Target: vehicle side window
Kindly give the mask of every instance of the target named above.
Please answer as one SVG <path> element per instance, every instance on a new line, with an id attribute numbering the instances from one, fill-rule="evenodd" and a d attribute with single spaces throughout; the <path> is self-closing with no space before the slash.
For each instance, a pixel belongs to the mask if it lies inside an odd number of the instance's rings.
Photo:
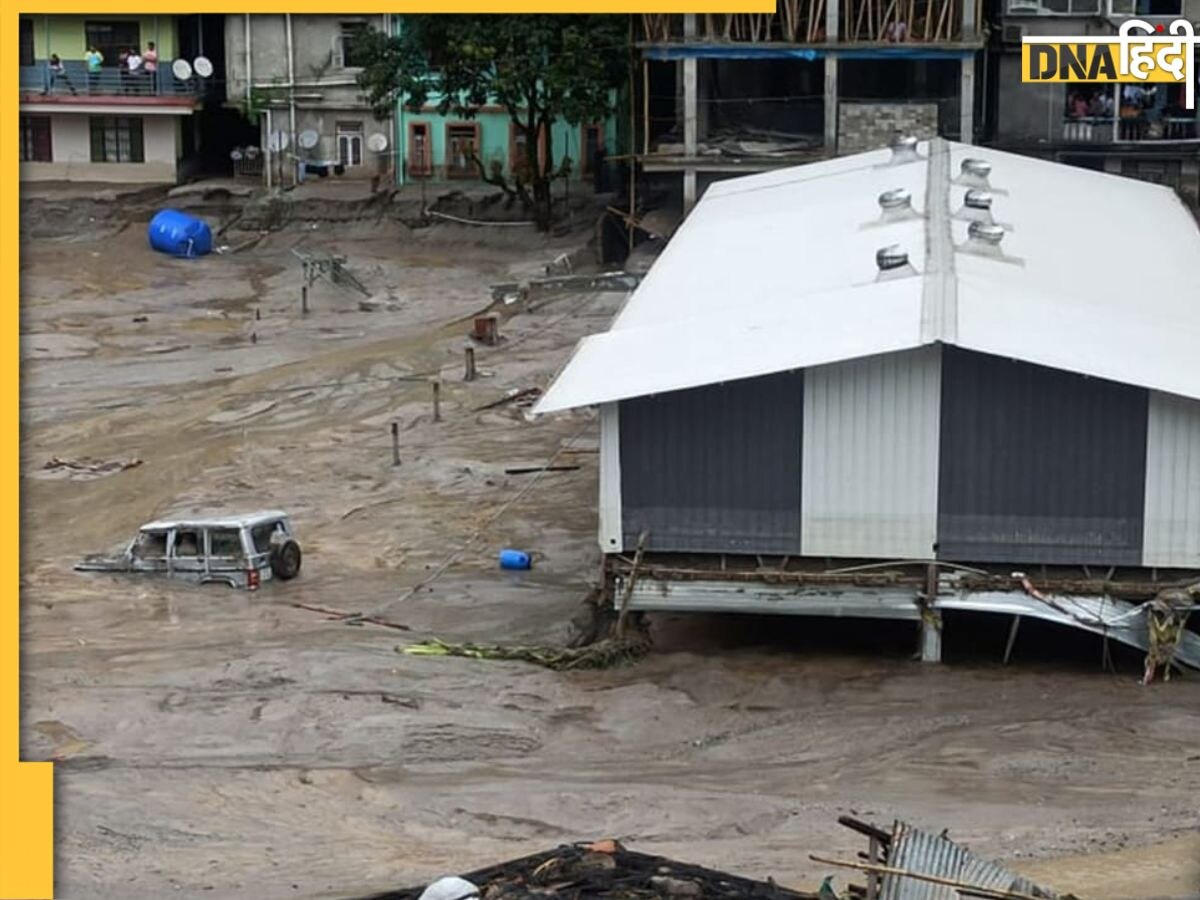
<path id="1" fill-rule="evenodd" d="M 200 555 L 202 546 L 200 534 L 197 530 L 177 530 L 175 538 L 175 557 L 196 557 Z"/>
<path id="2" fill-rule="evenodd" d="M 133 548 L 133 555 L 138 558 L 145 559 L 165 558 L 167 549 L 167 532 L 141 532 Z"/>
<path id="3" fill-rule="evenodd" d="M 241 558 L 243 554 L 240 532 L 236 529 L 212 529 L 210 533 L 211 557 L 234 558 Z"/>
<path id="4" fill-rule="evenodd" d="M 271 539 L 275 529 L 275 523 L 266 523 L 254 527 L 251 532 L 253 542 L 256 552 L 261 553 L 268 553 L 271 549 Z"/>

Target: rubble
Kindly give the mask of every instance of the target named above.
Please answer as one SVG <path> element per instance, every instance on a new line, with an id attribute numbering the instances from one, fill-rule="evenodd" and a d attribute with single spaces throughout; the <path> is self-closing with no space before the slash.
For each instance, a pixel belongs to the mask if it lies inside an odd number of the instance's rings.
<path id="1" fill-rule="evenodd" d="M 551 900 L 677 900 L 682 897 L 710 900 L 815 900 L 816 894 L 799 892 L 777 885 L 772 881 L 756 881 L 693 865 L 628 850 L 612 839 L 591 843 L 578 843 L 466 873 L 460 880 L 471 886 L 478 886 L 482 900 L 514 900 L 535 897 Z M 417 887 L 378 894 L 361 900 L 422 900 L 424 888 Z"/>

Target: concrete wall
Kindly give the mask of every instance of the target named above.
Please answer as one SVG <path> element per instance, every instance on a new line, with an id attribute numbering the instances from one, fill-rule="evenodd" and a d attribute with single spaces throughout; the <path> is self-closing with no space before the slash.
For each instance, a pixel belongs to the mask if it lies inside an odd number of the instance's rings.
<path id="1" fill-rule="evenodd" d="M 140 28 L 141 49 L 151 40 L 156 43 L 160 59 L 165 60 L 173 58 L 176 52 L 176 18 L 170 15 L 35 15 L 21 16 L 33 20 L 35 58 L 39 61 L 48 60 L 50 53 L 57 53 L 63 60 L 82 60 L 85 50 L 85 22 L 105 20 L 138 21 Z M 106 60 L 105 65 L 115 65 L 117 60 Z"/>
<path id="2" fill-rule="evenodd" d="M 52 162 L 24 162 L 20 164 L 20 178 L 27 181 L 54 180 L 123 183 L 175 183 L 180 142 L 180 121 L 178 116 L 143 116 L 144 163 L 91 163 L 89 115 L 81 114 L 51 115 L 51 130 Z"/>
<path id="3" fill-rule="evenodd" d="M 343 22 L 363 22 L 376 29 L 383 29 L 382 15 L 347 15 L 342 16 L 324 15 L 292 15 L 294 70 L 298 93 L 320 95 L 320 100 L 308 102 L 331 108 L 366 107 L 354 79 L 360 70 L 338 66 L 334 53 Z M 286 87 L 288 76 L 286 15 L 251 15 L 251 74 L 255 85 L 277 84 Z M 245 15 L 229 14 L 225 20 L 226 95 L 231 102 L 244 100 L 246 89 Z"/>
<path id="4" fill-rule="evenodd" d="M 838 112 L 838 155 L 845 155 L 885 147 L 897 131 L 924 139 L 938 136 L 938 108 L 936 103 L 876 101 L 870 102 L 840 101 Z"/>

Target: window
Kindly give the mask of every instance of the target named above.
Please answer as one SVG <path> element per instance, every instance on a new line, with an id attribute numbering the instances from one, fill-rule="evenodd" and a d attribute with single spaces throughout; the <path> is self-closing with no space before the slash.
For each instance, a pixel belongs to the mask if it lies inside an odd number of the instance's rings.
<path id="1" fill-rule="evenodd" d="M 1098 15 L 1102 13 L 1103 4 L 1102 0 L 1008 0 L 1007 8 L 1009 15 Z M 1126 0 L 1112 0 L 1112 2 L 1126 2 Z"/>
<path id="2" fill-rule="evenodd" d="M 474 161 L 479 142 L 479 123 L 456 123 L 447 125 L 446 134 L 447 151 L 446 156 L 446 177 L 457 178 L 472 177 L 477 171 Z"/>
<path id="3" fill-rule="evenodd" d="M 340 33 L 338 37 L 338 50 L 337 54 L 339 66 L 343 68 L 360 68 L 364 65 L 363 55 L 356 39 L 368 31 L 368 25 L 364 22 L 342 22 L 340 26 Z"/>
<path id="4" fill-rule="evenodd" d="M 1183 15 L 1183 9 L 1182 0 L 1109 0 L 1109 14 L 1115 16 L 1144 16 L 1179 17 Z"/>
<path id="5" fill-rule="evenodd" d="M 210 556 L 224 558 L 241 558 L 243 554 L 240 532 L 236 529 L 213 529 L 209 531 L 210 547 Z"/>
<path id="6" fill-rule="evenodd" d="M 84 26 L 85 49 L 89 46 L 95 46 L 103 56 L 105 66 L 116 66 L 121 52 L 142 47 L 139 23 L 135 20 L 125 21 L 105 21 L 85 21 Z"/>
<path id="7" fill-rule="evenodd" d="M 34 29 L 33 20 L 28 18 L 20 18 L 19 23 L 19 65 L 28 66 L 35 64 L 34 36 Z"/>
<path id="8" fill-rule="evenodd" d="M 122 117 L 105 116 L 90 118 L 91 148 L 91 162 L 144 162 L 143 123 L 141 117 Z"/>
<path id="9" fill-rule="evenodd" d="M 527 150 L 527 142 L 525 132 L 518 129 L 515 124 L 510 124 L 510 147 L 509 151 L 510 171 L 514 175 L 521 174 L 528 179 L 528 170 L 533 162 L 529 157 Z M 538 151 L 537 161 L 540 163 L 544 161 L 545 151 L 545 135 L 543 131 L 539 131 Z"/>
<path id="10" fill-rule="evenodd" d="M 175 538 L 175 556 L 193 558 L 201 555 L 201 536 L 197 530 L 177 530 Z"/>
<path id="11" fill-rule="evenodd" d="M 432 159 L 429 135 L 429 127 L 427 123 L 410 123 L 409 136 L 409 154 L 408 171 L 410 176 L 427 177 L 432 174 Z"/>
<path id="12" fill-rule="evenodd" d="M 362 124 L 357 122 L 336 122 L 336 139 L 338 162 L 344 166 L 357 166 L 362 164 L 363 132 Z"/>
<path id="13" fill-rule="evenodd" d="M 593 173 L 597 154 L 605 151 L 605 129 L 603 124 L 596 124 L 582 126 L 580 172 L 585 175 Z"/>
<path id="14" fill-rule="evenodd" d="M 20 116 L 21 148 L 21 161 L 52 162 L 51 126 L 49 116 Z"/>
<path id="15" fill-rule="evenodd" d="M 167 532 L 141 532 L 132 549 L 132 555 L 138 559 L 162 559 L 166 557 L 167 541 Z"/>
<path id="16" fill-rule="evenodd" d="M 277 521 L 255 526 L 251 531 L 251 536 L 256 552 L 262 554 L 269 553 L 271 549 L 273 536 L 277 533 L 286 537 L 286 530 L 282 521 Z"/>

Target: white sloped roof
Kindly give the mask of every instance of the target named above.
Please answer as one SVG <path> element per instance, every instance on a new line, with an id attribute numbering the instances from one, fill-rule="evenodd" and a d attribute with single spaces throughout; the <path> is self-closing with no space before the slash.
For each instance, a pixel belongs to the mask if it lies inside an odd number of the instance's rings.
<path id="1" fill-rule="evenodd" d="M 893 164 L 887 149 L 720 182 L 710 187 L 606 332 L 585 338 L 533 412 L 542 413 L 800 368 L 939 342 L 1200 399 L 1200 230 L 1172 189 L 994 150 L 938 140 L 919 146 L 920 160 Z M 967 241 L 968 223 L 956 217 L 967 186 L 958 182 L 962 163 L 968 157 L 991 164 L 992 214 L 1005 231 L 1001 260 L 958 249 Z M 876 250 L 893 243 L 905 249 L 915 270 L 910 276 L 877 281 Z M 909 190 L 917 216 L 883 223 L 877 197 L 894 187 Z"/>

